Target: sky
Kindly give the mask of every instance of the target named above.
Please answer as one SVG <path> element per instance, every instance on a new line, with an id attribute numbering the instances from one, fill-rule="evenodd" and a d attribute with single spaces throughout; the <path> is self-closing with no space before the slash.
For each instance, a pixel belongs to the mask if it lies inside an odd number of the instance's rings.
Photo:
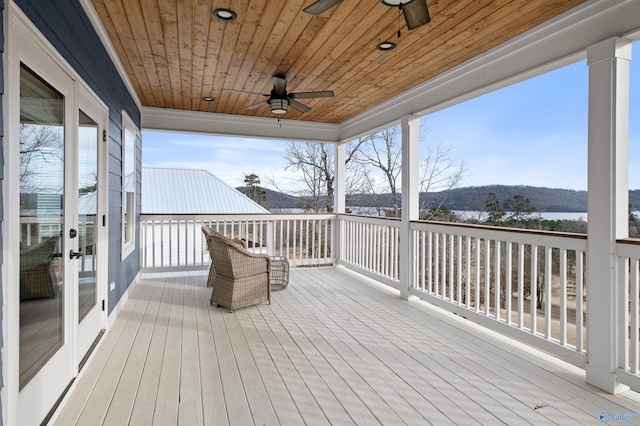
<path id="1" fill-rule="evenodd" d="M 464 161 L 467 171 L 459 186 L 510 185 L 525 185 L 582 190 L 587 190 L 587 99 L 588 71 L 585 60 L 423 117 L 421 121 L 421 154 L 426 152 L 428 145 L 437 143 L 450 149 L 451 155 L 458 161 Z M 142 162 L 144 166 L 201 169 L 209 171 L 233 187 L 241 186 L 245 174 L 256 173 L 264 185 L 268 179 L 274 179 L 282 190 L 294 190 L 297 186 L 293 172 L 285 170 L 286 163 L 283 154 L 288 142 L 279 141 L 143 131 Z M 630 98 L 629 183 L 631 189 L 640 189 L 640 42 L 635 42 L 633 48 L 631 67 Z"/>

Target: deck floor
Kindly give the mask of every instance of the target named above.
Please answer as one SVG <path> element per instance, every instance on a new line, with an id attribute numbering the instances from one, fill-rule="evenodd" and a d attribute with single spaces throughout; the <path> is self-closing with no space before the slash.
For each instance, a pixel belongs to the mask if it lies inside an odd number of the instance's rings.
<path id="1" fill-rule="evenodd" d="M 355 274 L 338 269 L 292 269 L 289 288 L 273 294 L 271 303 L 231 312 L 209 305 L 210 288 L 205 287 L 206 275 L 189 273 L 146 276 L 142 279 L 75 384 L 55 423 L 61 425 L 197 425 L 232 424 L 241 425 L 306 424 L 365 425 L 436 424 L 482 425 L 509 424 L 600 424 L 601 412 L 640 414 L 636 394 L 611 396 L 585 384 L 578 370 L 536 355 L 491 334 L 482 333 L 417 302 L 409 302 Z M 631 423 L 640 423 L 640 417 L 631 417 Z"/>

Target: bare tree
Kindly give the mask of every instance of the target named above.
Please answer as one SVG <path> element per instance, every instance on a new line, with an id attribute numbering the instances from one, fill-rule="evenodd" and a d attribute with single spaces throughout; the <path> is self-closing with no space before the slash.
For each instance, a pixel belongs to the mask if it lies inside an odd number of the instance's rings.
<path id="1" fill-rule="evenodd" d="M 302 196 L 306 201 L 303 207 L 306 210 L 315 212 L 326 211 L 332 211 L 332 206 L 328 206 L 327 198 L 333 195 L 333 179 L 332 166 L 333 156 L 329 151 L 329 147 L 324 144 L 314 143 L 296 143 L 290 142 L 282 156 L 288 161 L 284 170 L 291 170 L 298 173 L 298 182 L 302 184 L 303 188 L 298 191 L 296 195 Z"/>
<path id="2" fill-rule="evenodd" d="M 368 187 L 371 200 L 379 214 L 384 212 L 391 216 L 400 217 L 401 181 L 401 128 L 397 126 L 386 130 L 360 138 L 361 146 L 355 161 L 365 166 L 367 172 L 363 176 L 368 179 Z M 419 192 L 425 194 L 421 198 L 420 210 L 431 209 L 426 218 L 430 219 L 439 212 L 448 194 L 457 186 L 467 170 L 463 161 L 459 161 L 453 158 L 450 147 L 446 147 L 439 143 L 429 147 L 425 155 L 420 157 L 419 166 Z M 434 203 L 427 199 L 427 193 L 437 191 L 443 193 L 442 197 Z M 379 196 L 384 193 L 390 194 L 390 199 L 384 200 Z M 371 178 L 371 174 L 378 175 L 379 179 Z"/>
<path id="3" fill-rule="evenodd" d="M 367 203 L 378 215 L 400 216 L 401 182 L 401 130 L 399 125 L 379 132 L 364 136 L 348 144 L 346 151 L 346 187 L 347 199 L 360 200 Z M 311 211 L 333 211 L 334 186 L 334 159 L 333 148 L 325 144 L 307 143 L 290 143 L 283 156 L 287 162 L 286 169 L 299 173 L 298 182 L 302 183 L 304 188 L 295 195 L 305 196 L 308 202 L 304 209 Z M 465 163 L 452 157 L 451 148 L 438 143 L 428 149 L 426 153 L 420 160 L 419 166 L 420 186 L 419 191 L 423 193 L 434 191 L 445 192 L 444 196 L 430 204 L 434 212 L 439 210 L 449 192 L 457 186 L 466 171 Z M 426 199 L 423 195 L 421 209 L 427 209 Z M 277 188 L 277 181 L 269 183 Z"/>
<path id="4" fill-rule="evenodd" d="M 308 201 L 303 209 L 314 212 L 333 212 L 334 186 L 334 147 L 330 144 L 299 142 L 299 143 L 290 142 L 283 155 L 287 163 L 284 169 L 298 172 L 297 180 L 304 187 L 296 193 Z M 355 153 L 358 149 L 359 143 L 348 143 L 345 162 L 348 166 L 351 162 Z M 271 179 L 269 183 L 278 189 L 278 184 Z M 350 172 L 355 174 L 355 169 L 351 168 Z M 351 182 L 358 181 L 355 179 L 347 179 Z"/>
<path id="5" fill-rule="evenodd" d="M 382 179 L 374 179 L 369 172 L 364 175 L 367 180 L 366 188 L 370 191 L 372 205 L 377 209 L 379 215 L 386 207 L 378 195 L 389 191 L 391 195 L 391 206 L 390 216 L 399 217 L 400 209 L 400 195 L 401 153 L 401 145 L 397 138 L 400 133 L 399 127 L 395 127 L 365 136 L 359 139 L 360 150 L 354 160 L 368 169 L 372 168 L 381 173 Z"/>
<path id="6" fill-rule="evenodd" d="M 454 188 L 458 185 L 467 172 L 467 168 L 463 160 L 458 161 L 452 155 L 450 146 L 443 146 L 439 141 L 433 146 L 429 146 L 425 155 L 420 158 L 420 187 L 419 191 L 425 195 L 421 199 L 420 210 L 427 212 L 423 218 L 429 220 L 434 219 L 436 214 L 440 213 L 446 199 Z M 429 192 L 441 192 L 442 196 L 434 202 L 428 199 Z"/>
<path id="7" fill-rule="evenodd" d="M 61 161 L 61 149 L 62 141 L 61 128 L 53 126 L 24 124 L 20 124 L 20 182 L 26 185 L 33 177 L 35 173 L 34 169 L 31 165 L 34 159 L 39 157 L 46 161 Z"/>
<path id="8" fill-rule="evenodd" d="M 57 193 L 62 193 L 62 178 L 56 180 L 54 176 L 47 176 L 47 164 L 51 163 L 56 170 L 61 169 L 60 164 L 64 161 L 62 128 L 58 126 L 35 124 L 24 124 L 20 125 L 20 161 L 19 170 L 21 201 L 21 208 L 27 208 L 29 194 L 34 194 L 38 192 Z"/>

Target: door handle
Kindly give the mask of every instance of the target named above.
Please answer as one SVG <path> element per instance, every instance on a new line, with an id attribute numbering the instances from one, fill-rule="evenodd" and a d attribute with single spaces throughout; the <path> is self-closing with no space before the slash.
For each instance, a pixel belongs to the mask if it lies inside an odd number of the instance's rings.
<path id="1" fill-rule="evenodd" d="M 69 254 L 69 258 L 73 260 L 74 259 L 78 259 L 82 257 L 83 255 L 82 249 L 77 252 L 72 251 L 74 250 L 70 250 Z"/>

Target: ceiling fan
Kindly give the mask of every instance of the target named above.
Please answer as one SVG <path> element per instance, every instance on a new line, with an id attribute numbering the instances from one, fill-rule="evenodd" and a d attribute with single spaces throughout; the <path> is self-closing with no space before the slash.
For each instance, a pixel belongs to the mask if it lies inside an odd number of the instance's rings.
<path id="1" fill-rule="evenodd" d="M 380 0 L 384 5 L 392 7 L 397 7 L 403 12 L 407 27 L 410 30 L 426 24 L 431 21 L 427 6 L 426 0 Z M 343 0 L 318 0 L 303 9 L 304 12 L 315 15 L 320 15 Z"/>
<path id="2" fill-rule="evenodd" d="M 267 99 L 244 108 L 250 110 L 269 104 L 272 113 L 277 114 L 285 114 L 288 110 L 289 106 L 300 112 L 309 112 L 310 108 L 294 99 L 303 98 L 319 98 L 334 97 L 334 91 L 323 91 L 301 92 L 288 93 L 286 89 L 287 81 L 284 76 L 276 75 L 272 77 L 273 87 L 270 94 L 266 94 L 241 90 L 229 89 L 222 89 L 222 91 L 258 95 L 267 97 Z"/>

